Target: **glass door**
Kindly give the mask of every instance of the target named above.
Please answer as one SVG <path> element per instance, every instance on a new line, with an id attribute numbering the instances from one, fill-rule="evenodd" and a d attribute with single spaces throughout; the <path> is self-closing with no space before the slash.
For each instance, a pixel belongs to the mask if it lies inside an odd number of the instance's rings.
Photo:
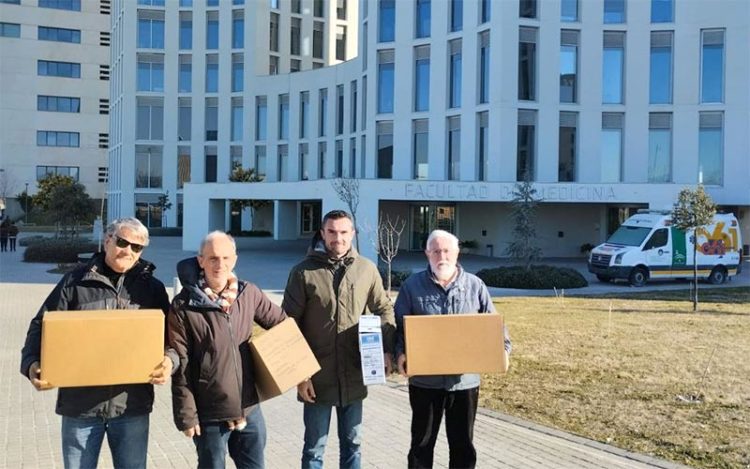
<path id="1" fill-rule="evenodd" d="M 449 232 L 454 233 L 455 229 L 455 221 L 456 207 L 452 205 L 422 204 L 416 204 L 411 206 L 410 250 L 424 250 L 429 233 L 435 229 L 441 229 Z"/>

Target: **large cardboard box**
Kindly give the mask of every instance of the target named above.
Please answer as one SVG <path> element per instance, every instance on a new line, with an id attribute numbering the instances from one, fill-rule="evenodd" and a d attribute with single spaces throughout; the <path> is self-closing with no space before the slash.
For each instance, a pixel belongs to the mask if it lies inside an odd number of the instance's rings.
<path id="1" fill-rule="evenodd" d="M 320 370 L 320 366 L 296 323 L 293 319 L 288 318 L 267 331 L 251 339 L 250 344 L 254 365 L 256 386 L 261 402 L 279 395 L 294 387 Z"/>
<path id="2" fill-rule="evenodd" d="M 149 376 L 162 361 L 164 354 L 164 313 L 160 310 L 93 310 L 89 311 L 58 311 L 45 313 L 42 329 L 41 364 L 41 378 L 55 387 L 92 386 L 119 384 L 146 383 L 150 380 Z"/>
<path id="3" fill-rule="evenodd" d="M 425 375 L 437 375 L 490 372 L 502 373 L 506 371 L 503 326 L 502 316 L 498 314 L 451 314 L 449 315 L 424 315 L 404 316 L 405 345 L 407 361 L 407 371 L 410 376 Z"/>

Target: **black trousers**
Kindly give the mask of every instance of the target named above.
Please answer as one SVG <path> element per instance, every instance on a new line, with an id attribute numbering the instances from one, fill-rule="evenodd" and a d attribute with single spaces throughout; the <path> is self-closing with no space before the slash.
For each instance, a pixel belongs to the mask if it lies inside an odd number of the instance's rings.
<path id="1" fill-rule="evenodd" d="M 456 391 L 423 388 L 409 385 L 409 395 L 412 412 L 411 435 L 411 445 L 408 457 L 408 468 L 432 468 L 434 448 L 444 413 L 446 422 L 446 431 L 449 447 L 449 468 L 473 469 L 476 464 L 476 451 L 473 444 L 473 432 L 478 402 L 479 388 Z"/>

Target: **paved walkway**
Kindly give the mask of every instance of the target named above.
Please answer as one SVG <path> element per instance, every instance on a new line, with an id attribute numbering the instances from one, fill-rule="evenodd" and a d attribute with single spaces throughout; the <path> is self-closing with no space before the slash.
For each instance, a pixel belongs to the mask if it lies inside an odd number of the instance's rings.
<path id="1" fill-rule="evenodd" d="M 21 263 L 19 253 L 3 253 L 0 260 L 0 468 L 61 468 L 60 419 L 54 412 L 55 391 L 37 392 L 18 372 L 20 352 L 29 321 L 60 276 L 46 273 L 53 266 Z M 494 412 L 480 409 L 475 431 L 479 468 L 675 468 L 679 466 L 643 455 L 630 453 L 616 448 Z M 365 402 L 363 455 L 364 467 L 373 468 L 405 467 L 409 441 L 410 413 L 407 394 L 403 383 L 392 382 L 385 386 L 370 387 L 370 396 Z M 298 468 L 303 434 L 301 407 L 291 392 L 263 404 L 268 430 L 266 461 L 269 468 Z M 171 401 L 168 387 L 157 387 L 155 409 L 152 415 L 149 451 L 149 466 L 153 468 L 188 468 L 196 465 L 195 451 L 191 442 L 175 429 L 171 416 Z M 281 243 L 273 250 L 244 245 L 241 239 L 240 277 L 247 276 L 266 288 L 274 300 L 278 301 L 288 267 L 298 260 L 300 243 Z M 157 238 L 145 254 L 160 266 L 161 278 L 170 286 L 175 262 L 190 254 L 179 250 L 178 238 Z M 435 453 L 435 467 L 446 467 L 448 459 L 446 439 L 441 434 Z M 327 467 L 337 467 L 337 444 L 330 444 L 325 458 Z M 112 467 L 111 459 L 105 446 L 99 467 Z M 331 442 L 336 442 L 335 425 L 332 425 Z"/>

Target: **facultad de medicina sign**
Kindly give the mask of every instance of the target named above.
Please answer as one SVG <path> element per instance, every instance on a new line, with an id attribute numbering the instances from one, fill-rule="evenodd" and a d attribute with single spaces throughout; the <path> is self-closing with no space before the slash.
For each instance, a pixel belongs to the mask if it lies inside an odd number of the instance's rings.
<path id="1" fill-rule="evenodd" d="M 444 183 L 440 182 L 428 183 L 404 183 L 404 198 L 414 200 L 455 200 L 478 201 L 509 201 L 513 199 L 514 184 L 507 183 L 495 184 L 467 183 Z M 536 184 L 537 197 L 546 202 L 609 202 L 618 200 L 612 185 Z"/>

